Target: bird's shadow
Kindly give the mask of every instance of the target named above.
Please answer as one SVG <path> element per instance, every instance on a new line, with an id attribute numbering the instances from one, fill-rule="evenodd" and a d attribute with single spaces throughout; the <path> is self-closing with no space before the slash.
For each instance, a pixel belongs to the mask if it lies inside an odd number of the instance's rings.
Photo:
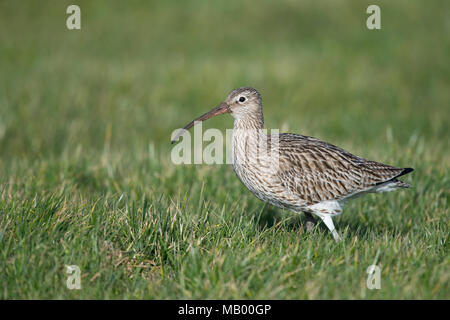
<path id="1" fill-rule="evenodd" d="M 266 204 L 260 212 L 260 213 L 254 216 L 255 224 L 259 230 L 268 229 L 275 227 L 282 223 L 284 230 L 296 232 L 305 232 L 305 224 L 307 220 L 304 214 L 299 214 L 277 208 L 273 206 Z M 385 235 L 387 226 L 383 227 L 378 225 L 362 223 L 358 223 L 351 219 L 340 218 L 335 220 L 335 225 L 338 231 L 341 235 L 346 234 L 352 237 L 366 238 L 372 234 L 378 237 Z M 319 218 L 315 217 L 316 225 L 315 229 L 319 228 L 323 232 L 329 232 L 328 228 L 325 226 Z M 404 235 L 410 230 L 402 228 L 396 228 L 392 231 L 391 236 Z"/>
<path id="2" fill-rule="evenodd" d="M 268 228 L 272 228 L 282 223 L 285 230 L 292 231 L 298 231 L 303 230 L 306 222 L 305 214 L 299 214 L 277 208 L 271 205 L 266 204 L 259 214 L 255 215 L 254 219 L 255 221 L 255 225 L 261 230 Z"/>
<path id="3" fill-rule="evenodd" d="M 281 214 L 280 209 L 277 209 L 270 205 L 265 205 L 259 214 L 255 215 L 254 218 L 256 226 L 261 230 L 265 228 L 271 228 L 276 224 L 283 219 L 283 215 Z"/>

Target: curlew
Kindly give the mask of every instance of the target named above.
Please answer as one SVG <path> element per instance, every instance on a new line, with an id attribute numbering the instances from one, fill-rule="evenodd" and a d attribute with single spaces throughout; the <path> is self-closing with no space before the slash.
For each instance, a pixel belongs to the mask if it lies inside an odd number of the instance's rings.
<path id="1" fill-rule="evenodd" d="M 310 231 L 315 225 L 315 216 L 319 217 L 329 229 L 337 242 L 340 238 L 333 223 L 333 217 L 342 213 L 344 204 L 349 199 L 368 193 L 376 193 L 393 191 L 398 188 L 407 188 L 411 186 L 397 178 L 414 170 L 410 168 L 400 168 L 369 160 L 356 156 L 336 146 L 312 137 L 289 133 L 273 134 L 265 134 L 261 95 L 254 88 L 244 87 L 231 91 L 224 102 L 217 107 L 199 117 L 188 124 L 173 138 L 172 144 L 187 130 L 199 122 L 224 113 L 230 113 L 234 118 L 232 141 L 232 161 L 234 171 L 243 184 L 259 199 L 278 207 L 299 213 L 304 212 L 307 218 L 306 227 Z"/>

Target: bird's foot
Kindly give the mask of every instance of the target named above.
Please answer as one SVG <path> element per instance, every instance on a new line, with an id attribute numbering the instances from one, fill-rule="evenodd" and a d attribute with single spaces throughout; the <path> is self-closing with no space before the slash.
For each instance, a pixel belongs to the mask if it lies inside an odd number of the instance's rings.
<path id="1" fill-rule="evenodd" d="M 342 239 L 339 234 L 338 234 L 336 230 L 335 229 L 332 233 L 333 237 L 337 243 L 338 242 L 342 240 Z"/>
<path id="2" fill-rule="evenodd" d="M 315 227 L 316 223 L 313 221 L 306 221 L 305 226 L 306 231 L 309 232 L 313 231 L 313 230 Z"/>
<path id="3" fill-rule="evenodd" d="M 321 215 L 320 217 L 325 224 L 331 232 L 336 242 L 338 242 L 342 239 L 341 238 L 337 232 L 333 223 L 331 215 Z"/>
<path id="4" fill-rule="evenodd" d="M 305 228 L 307 232 L 311 232 L 315 227 L 316 226 L 316 222 L 312 214 L 305 212 L 306 221 L 305 226 Z"/>

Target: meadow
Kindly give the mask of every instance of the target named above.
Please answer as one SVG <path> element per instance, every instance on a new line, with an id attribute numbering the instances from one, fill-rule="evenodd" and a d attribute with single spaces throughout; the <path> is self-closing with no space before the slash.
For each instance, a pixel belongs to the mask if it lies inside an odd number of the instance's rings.
<path id="1" fill-rule="evenodd" d="M 450 184 L 450 60 L 450 1 L 375 1 L 381 8 L 381 30 L 367 30 L 365 1 L 199 1 L 75 1 L 81 7 L 81 30 L 66 30 L 66 9 L 71 1 L 8 1 L 0 1 L 0 299 L 450 299 L 450 263 L 448 247 Z M 369 195 L 349 203 L 335 223 L 344 240 L 336 244 L 326 227 L 319 225 L 311 234 L 303 230 L 304 216 L 274 208 L 259 201 L 239 182 L 230 165 L 174 165 L 171 160 L 170 133 L 221 102 L 229 91 L 240 86 L 253 86 L 262 93 L 266 127 L 317 137 L 363 157 L 402 167 L 412 167 L 416 170 L 404 178 L 414 188 L 381 195 Z M 81 271 L 81 290 L 68 290 L 66 265 L 78 265 Z M 375 264 L 381 268 L 381 290 L 369 290 L 366 285 L 368 266 Z M 226 115 L 204 122 L 203 128 L 232 129 L 232 117 Z"/>

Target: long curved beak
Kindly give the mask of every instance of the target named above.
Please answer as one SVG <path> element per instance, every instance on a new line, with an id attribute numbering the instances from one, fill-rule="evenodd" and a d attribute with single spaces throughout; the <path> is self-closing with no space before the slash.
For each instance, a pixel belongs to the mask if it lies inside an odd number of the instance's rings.
<path id="1" fill-rule="evenodd" d="M 182 129 L 178 132 L 176 136 L 172 139 L 171 143 L 173 144 L 174 142 L 178 141 L 179 137 L 186 131 L 192 127 L 196 124 L 218 115 L 226 113 L 231 113 L 231 112 L 227 103 L 223 102 L 219 105 L 219 106 L 206 113 L 195 119 L 189 123 Z"/>

